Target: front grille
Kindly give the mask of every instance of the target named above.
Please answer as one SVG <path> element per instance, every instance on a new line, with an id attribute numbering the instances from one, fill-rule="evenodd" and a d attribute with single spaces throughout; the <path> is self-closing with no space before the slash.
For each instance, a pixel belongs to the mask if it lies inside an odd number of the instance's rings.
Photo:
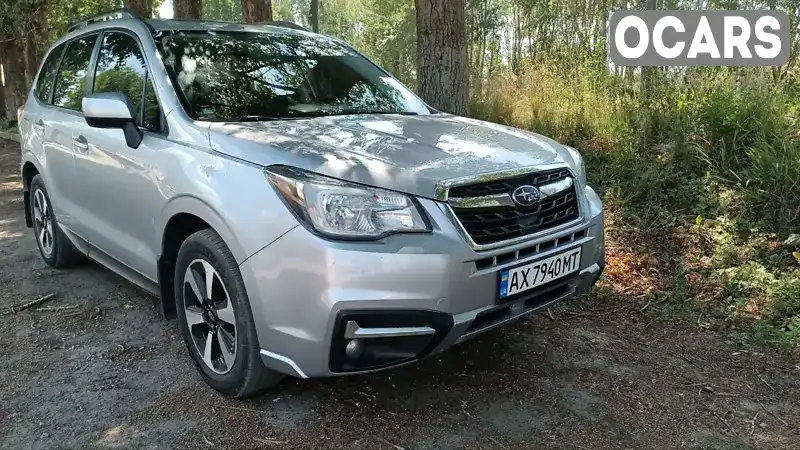
<path id="1" fill-rule="evenodd" d="M 574 220 L 579 217 L 578 202 L 574 182 L 571 188 L 541 200 L 536 204 L 524 207 L 517 205 L 512 206 L 468 207 L 451 207 L 454 213 L 476 245 L 484 245 L 534 234 Z M 448 194 L 450 198 L 465 198 L 489 195 L 508 194 L 521 185 L 541 186 L 553 183 L 571 176 L 567 170 L 559 169 L 545 172 L 539 172 L 502 180 L 451 188 Z"/>

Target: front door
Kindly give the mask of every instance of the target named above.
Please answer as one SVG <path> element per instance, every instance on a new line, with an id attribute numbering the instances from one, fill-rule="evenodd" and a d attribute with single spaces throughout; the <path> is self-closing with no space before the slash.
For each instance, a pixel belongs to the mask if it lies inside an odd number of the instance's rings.
<path id="1" fill-rule="evenodd" d="M 157 281 L 157 260 L 160 242 L 155 235 L 155 218 L 159 216 L 164 200 L 158 184 L 163 177 L 155 163 L 168 144 L 160 135 L 162 116 L 140 47 L 135 37 L 122 31 L 108 31 L 103 34 L 93 80 L 92 92 L 121 92 L 127 95 L 134 107 L 136 124 L 144 131 L 144 138 L 139 147 L 134 149 L 127 146 L 122 130 L 93 128 L 84 123 L 77 138 L 86 144 L 86 152 L 76 153 L 75 170 L 83 210 L 87 211 L 91 222 L 91 232 L 87 238 L 92 246 L 90 253 L 96 248 L 148 278 Z"/>

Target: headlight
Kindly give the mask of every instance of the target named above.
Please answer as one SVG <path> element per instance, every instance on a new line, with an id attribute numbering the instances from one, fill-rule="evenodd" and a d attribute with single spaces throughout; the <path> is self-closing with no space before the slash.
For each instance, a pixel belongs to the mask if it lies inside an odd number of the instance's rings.
<path id="1" fill-rule="evenodd" d="M 425 218 L 411 197 L 398 193 L 342 181 L 284 166 L 273 166 L 264 170 L 268 179 L 296 215 L 316 232 L 327 237 L 343 239 L 378 239 L 394 233 L 427 232 L 431 230 Z"/>
<path id="2" fill-rule="evenodd" d="M 581 155 L 577 150 L 573 148 L 568 146 L 563 146 L 570 154 L 571 158 L 572 158 L 576 168 L 577 172 L 577 180 L 580 186 L 586 186 L 587 182 L 586 177 L 586 171 L 583 159 Z"/>

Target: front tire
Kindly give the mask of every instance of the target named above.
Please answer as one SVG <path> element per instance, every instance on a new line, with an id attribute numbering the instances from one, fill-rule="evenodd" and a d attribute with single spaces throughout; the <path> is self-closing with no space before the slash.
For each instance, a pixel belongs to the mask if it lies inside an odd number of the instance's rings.
<path id="1" fill-rule="evenodd" d="M 252 395 L 279 382 L 284 376 L 264 366 L 260 357 L 260 348 L 245 286 L 233 255 L 220 236 L 211 228 L 191 234 L 182 244 L 177 257 L 175 277 L 175 295 L 179 324 L 188 350 L 196 368 L 206 383 L 226 396 L 238 398 Z"/>
<path id="2" fill-rule="evenodd" d="M 35 175 L 31 182 L 30 193 L 30 213 L 33 218 L 33 226 L 34 234 L 41 256 L 48 265 L 54 268 L 67 268 L 78 264 L 83 259 L 83 255 L 73 246 L 69 239 L 59 227 L 52 205 L 41 175 Z"/>

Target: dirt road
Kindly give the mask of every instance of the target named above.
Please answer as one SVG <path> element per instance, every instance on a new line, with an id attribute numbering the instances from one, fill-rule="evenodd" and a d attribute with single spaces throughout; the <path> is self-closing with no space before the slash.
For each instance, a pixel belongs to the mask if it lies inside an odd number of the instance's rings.
<path id="1" fill-rule="evenodd" d="M 544 314 L 470 342 L 444 354 L 408 367 L 368 376 L 303 381 L 291 379 L 258 398 L 242 401 L 225 400 L 205 386 L 190 364 L 174 322 L 162 319 L 156 300 L 93 263 L 65 272 L 46 267 L 24 222 L 17 144 L 0 140 L 0 368 L 0 447 L 11 449 L 36 448 L 219 448 L 478 449 L 568 448 L 572 449 L 755 448 L 800 448 L 800 369 L 791 361 L 767 349 L 746 349 L 705 331 L 649 321 L 624 303 L 609 304 L 601 295 L 575 301 L 555 311 L 554 320 Z M 51 293 L 56 295 L 38 308 L 12 314 L 9 307 Z"/>

